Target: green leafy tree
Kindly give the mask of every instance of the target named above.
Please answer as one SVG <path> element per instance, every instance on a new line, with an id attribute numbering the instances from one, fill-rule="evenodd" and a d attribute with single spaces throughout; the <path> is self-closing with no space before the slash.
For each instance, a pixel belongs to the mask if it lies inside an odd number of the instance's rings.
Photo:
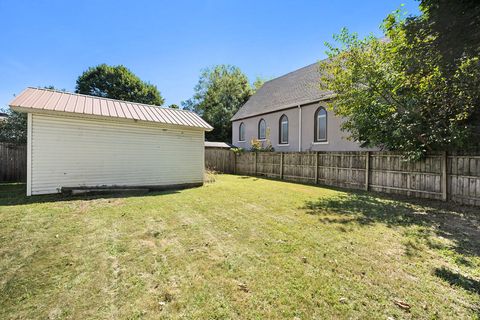
<path id="1" fill-rule="evenodd" d="M 202 71 L 198 84 L 194 88 L 194 97 L 182 103 L 183 108 L 198 113 L 206 121 L 214 127 L 214 130 L 205 134 L 208 140 L 231 142 L 231 119 L 238 110 L 249 98 L 252 95 L 253 91 L 245 74 L 237 67 L 229 65 L 219 65 L 210 69 L 206 69 Z"/>
<path id="2" fill-rule="evenodd" d="M 443 65 L 448 65 L 452 62 L 454 67 L 460 58 L 480 55 L 480 2 L 477 0 L 459 0 L 455 1 L 447 0 L 421 0 L 420 6 L 424 14 L 417 17 L 411 17 L 407 19 L 407 27 L 412 31 L 419 29 L 427 36 L 432 38 L 430 43 L 441 53 Z"/>
<path id="3" fill-rule="evenodd" d="M 420 17 L 403 18 L 399 11 L 388 16 L 384 21 L 383 28 L 388 40 L 377 39 L 372 36 L 362 39 L 344 29 L 339 35 L 334 36 L 339 46 L 327 44 L 329 48 L 329 58 L 319 64 L 322 72 L 321 87 L 336 93 L 336 97 L 330 107 L 339 115 L 346 118 L 343 128 L 350 133 L 352 139 L 363 142 L 365 146 L 379 146 L 391 150 L 405 151 L 412 160 L 420 158 L 430 151 L 463 149 L 471 147 L 478 139 L 476 131 L 480 99 L 480 61 L 478 55 L 470 53 L 469 44 L 464 44 L 464 50 L 459 50 L 454 54 L 443 50 L 443 45 L 438 42 L 439 33 L 432 26 L 430 7 L 422 5 L 423 13 Z M 437 1 L 439 5 L 445 5 L 446 1 Z"/>
<path id="4" fill-rule="evenodd" d="M 180 109 L 180 107 L 176 104 L 172 104 L 168 106 L 168 108 L 175 109 Z"/>
<path id="5" fill-rule="evenodd" d="M 0 142 L 14 143 L 17 144 L 23 144 L 27 142 L 27 119 L 26 114 L 17 112 L 10 109 L 3 111 L 7 114 L 7 118 L 3 121 L 0 122 Z"/>
<path id="6" fill-rule="evenodd" d="M 76 92 L 79 93 L 116 99 L 161 106 L 165 102 L 156 86 L 143 81 L 128 69 L 122 65 L 115 66 L 111 66 L 104 64 L 89 68 L 77 79 L 76 86 Z"/>
<path id="7" fill-rule="evenodd" d="M 2 111 L 7 114 L 6 119 L 0 123 L 0 142 L 4 142 L 18 144 L 23 144 L 27 142 L 27 114 L 18 112 L 12 110 L 8 108 L 6 108 Z M 57 90 L 54 86 L 51 85 L 43 87 L 46 89 Z M 60 90 L 65 92 L 65 89 Z"/>
<path id="8" fill-rule="evenodd" d="M 264 84 L 266 81 L 266 80 L 260 77 L 257 77 L 255 81 L 253 83 L 253 89 L 255 92 L 259 90 Z"/>

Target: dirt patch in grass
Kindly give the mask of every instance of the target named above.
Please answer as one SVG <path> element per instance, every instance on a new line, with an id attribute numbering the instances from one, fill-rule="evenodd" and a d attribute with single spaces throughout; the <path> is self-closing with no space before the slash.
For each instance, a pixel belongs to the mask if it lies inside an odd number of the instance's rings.
<path id="1" fill-rule="evenodd" d="M 70 201 L 64 204 L 58 204 L 61 209 L 65 204 L 71 210 L 75 212 L 80 214 L 87 213 L 93 210 L 110 207 L 114 207 L 121 206 L 125 201 L 124 199 L 120 198 L 107 199 L 101 198 L 95 198 L 93 199 Z"/>

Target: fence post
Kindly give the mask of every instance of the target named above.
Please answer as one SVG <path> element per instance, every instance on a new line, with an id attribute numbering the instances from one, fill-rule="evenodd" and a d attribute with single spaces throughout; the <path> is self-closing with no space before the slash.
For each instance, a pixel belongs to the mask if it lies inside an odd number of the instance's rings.
<path id="1" fill-rule="evenodd" d="M 237 157 L 237 153 L 232 151 L 233 153 L 233 174 L 236 174 L 237 170 L 236 169 Z"/>
<path id="2" fill-rule="evenodd" d="M 257 152 L 254 152 L 254 174 L 256 177 L 257 173 Z"/>
<path id="3" fill-rule="evenodd" d="M 370 163 L 370 151 L 367 151 L 365 157 L 366 155 L 365 172 L 365 191 L 368 191 L 369 189 L 369 181 Z"/>
<path id="4" fill-rule="evenodd" d="M 280 154 L 280 180 L 283 180 L 283 166 L 284 158 L 284 154 L 282 151 Z"/>
<path id="5" fill-rule="evenodd" d="M 447 167 L 448 155 L 447 151 L 444 151 L 442 155 L 441 166 L 442 171 L 441 174 L 441 184 L 442 194 L 442 198 L 443 202 L 448 200 L 447 185 L 447 180 L 448 176 Z"/>
<path id="6" fill-rule="evenodd" d="M 315 152 L 315 184 L 318 184 L 318 178 L 319 174 L 318 169 L 318 164 L 319 152 L 317 152 L 319 151 Z"/>

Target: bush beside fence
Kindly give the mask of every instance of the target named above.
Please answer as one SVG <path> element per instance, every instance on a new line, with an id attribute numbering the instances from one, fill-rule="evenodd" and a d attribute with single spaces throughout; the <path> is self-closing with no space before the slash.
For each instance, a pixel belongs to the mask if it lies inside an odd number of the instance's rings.
<path id="1" fill-rule="evenodd" d="M 406 161 L 401 154 L 393 152 L 250 152 L 236 154 L 229 150 L 205 150 L 206 168 L 221 172 L 255 176 L 262 176 L 289 181 L 375 191 L 428 199 L 449 200 L 459 203 L 480 206 L 480 155 L 461 155 L 442 153 L 428 155 L 425 159 L 415 162 Z"/>

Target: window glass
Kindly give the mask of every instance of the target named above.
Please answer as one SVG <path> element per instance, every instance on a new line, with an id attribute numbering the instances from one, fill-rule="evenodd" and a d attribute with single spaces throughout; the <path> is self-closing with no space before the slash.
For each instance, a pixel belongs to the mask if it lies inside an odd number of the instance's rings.
<path id="1" fill-rule="evenodd" d="M 284 144 L 288 143 L 288 118 L 284 115 L 283 115 L 280 120 L 280 144 Z"/>
<path id="2" fill-rule="evenodd" d="M 322 107 L 321 107 L 316 111 L 315 124 L 315 141 L 327 141 L 327 114 L 326 110 Z"/>
<path id="3" fill-rule="evenodd" d="M 243 122 L 242 122 L 239 127 L 239 141 L 244 141 L 245 139 L 245 126 Z"/>
<path id="4" fill-rule="evenodd" d="M 258 134 L 258 139 L 265 139 L 266 137 L 266 123 L 264 119 L 262 119 L 259 121 Z"/>

